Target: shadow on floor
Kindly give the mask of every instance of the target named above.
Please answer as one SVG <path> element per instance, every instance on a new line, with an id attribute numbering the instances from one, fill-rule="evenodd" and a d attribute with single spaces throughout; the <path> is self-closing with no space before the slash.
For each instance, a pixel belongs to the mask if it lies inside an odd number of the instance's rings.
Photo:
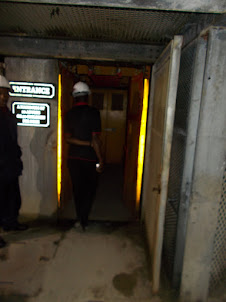
<path id="1" fill-rule="evenodd" d="M 28 297 L 20 295 L 5 295 L 1 296 L 0 294 L 0 301 L 3 302 L 26 302 L 28 301 Z"/>

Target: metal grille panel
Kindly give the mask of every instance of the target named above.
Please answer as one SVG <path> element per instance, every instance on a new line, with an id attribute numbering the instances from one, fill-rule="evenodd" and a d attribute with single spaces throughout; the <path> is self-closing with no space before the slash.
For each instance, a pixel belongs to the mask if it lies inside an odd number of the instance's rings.
<path id="1" fill-rule="evenodd" d="M 163 249 L 163 259 L 166 271 L 170 280 L 174 280 L 174 270 L 173 270 L 175 263 L 176 237 L 177 229 L 178 213 L 180 198 L 184 161 L 187 133 L 187 122 L 190 106 L 192 82 L 194 64 L 194 60 L 197 44 L 198 43 L 194 42 L 190 45 L 182 50 L 178 85 L 176 109 L 175 113 L 174 130 L 172 143 L 170 167 L 167 204 L 166 208 L 165 227 Z"/>
<path id="2" fill-rule="evenodd" d="M 222 283 L 226 281 L 226 168 L 225 168 L 222 185 L 222 193 L 221 200 L 219 205 L 218 220 L 214 242 L 214 248 L 211 268 L 210 287 L 210 293 L 211 293 Z"/>
<path id="3" fill-rule="evenodd" d="M 172 39 L 173 35 L 182 33 L 186 26 L 196 23 L 205 22 L 209 22 L 214 18 L 214 14 L 205 14 L 155 11 L 146 10 L 124 9 L 97 7 L 68 6 L 64 5 L 59 6 L 42 4 L 14 3 L 0 3 L 0 34 L 5 35 L 17 35 L 33 37 L 56 38 L 72 38 L 78 40 L 110 41 L 114 42 L 135 43 L 165 43 Z"/>

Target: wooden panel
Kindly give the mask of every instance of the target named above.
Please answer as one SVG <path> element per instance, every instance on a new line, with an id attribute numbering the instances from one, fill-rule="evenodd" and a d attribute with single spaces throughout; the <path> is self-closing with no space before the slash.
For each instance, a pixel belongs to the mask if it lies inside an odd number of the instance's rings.
<path id="1" fill-rule="evenodd" d="M 166 104 L 165 103 L 168 86 L 167 87 L 168 76 L 169 62 L 160 69 L 156 75 L 155 88 L 154 100 L 153 113 L 152 134 L 150 150 L 151 150 L 151 160 L 150 167 L 151 171 L 149 181 L 150 185 L 149 190 L 147 196 L 148 200 L 151 200 L 148 211 L 150 214 L 150 221 L 149 230 L 153 230 L 157 228 L 158 213 L 159 203 L 159 193 L 158 188 L 160 189 L 161 174 L 162 166 L 162 155 L 163 143 L 164 121 Z M 155 241 L 155 232 L 149 233 L 150 243 L 151 249 L 154 249 Z"/>
<path id="2" fill-rule="evenodd" d="M 182 42 L 182 38 L 177 36 L 166 49 L 153 67 L 149 116 L 147 135 L 147 139 L 145 159 L 145 167 L 143 189 L 143 203 L 147 236 L 149 245 L 151 261 L 152 287 L 154 293 L 158 292 L 160 275 L 163 232 L 168 182 L 170 157 L 174 117 L 175 109 L 177 86 L 179 70 L 180 52 Z"/>
<path id="3" fill-rule="evenodd" d="M 127 96 L 127 91 L 109 91 L 108 93 L 109 97 L 108 98 L 109 102 L 108 103 L 107 120 L 107 124 L 105 130 L 103 127 L 103 131 L 105 131 L 106 139 L 106 163 L 123 163 L 124 151 L 125 140 L 126 120 Z"/>
<path id="4" fill-rule="evenodd" d="M 120 164 L 123 162 L 124 156 L 125 135 L 126 129 L 126 123 L 127 101 L 127 91 L 120 90 L 96 89 L 92 91 L 90 103 L 93 107 L 96 104 L 100 105 L 100 102 L 95 101 L 95 98 L 104 99 L 103 108 L 96 106 L 100 111 L 102 128 L 101 137 L 105 162 L 106 164 L 115 163 Z M 122 106 L 119 106 L 120 101 L 122 101 Z M 114 102 L 111 102 L 113 98 Z"/>
<path id="5" fill-rule="evenodd" d="M 124 187 L 123 196 L 125 204 L 130 208 L 134 215 L 137 215 L 136 210 L 136 191 L 137 169 L 138 147 L 139 143 L 140 125 L 141 114 L 142 110 L 143 86 L 143 76 L 142 72 L 139 76 L 133 77 L 131 83 L 130 88 L 128 108 L 127 125 L 126 151 L 125 166 L 124 183 Z"/>

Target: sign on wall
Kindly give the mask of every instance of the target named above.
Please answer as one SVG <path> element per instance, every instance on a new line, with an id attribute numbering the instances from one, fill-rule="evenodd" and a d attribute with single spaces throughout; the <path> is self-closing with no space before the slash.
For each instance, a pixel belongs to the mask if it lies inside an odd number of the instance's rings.
<path id="1" fill-rule="evenodd" d="M 9 92 L 10 96 L 24 97 L 37 98 L 45 98 L 52 99 L 55 95 L 55 87 L 53 84 L 41 83 L 20 82 L 15 82 L 11 81 L 12 82 L 9 82 L 12 88 L 13 92 Z"/>
<path id="2" fill-rule="evenodd" d="M 13 102 L 12 105 L 12 113 L 16 115 L 17 121 L 17 125 L 22 126 L 43 127 L 49 127 L 50 123 L 50 105 L 45 103 L 38 103 L 18 102 Z"/>

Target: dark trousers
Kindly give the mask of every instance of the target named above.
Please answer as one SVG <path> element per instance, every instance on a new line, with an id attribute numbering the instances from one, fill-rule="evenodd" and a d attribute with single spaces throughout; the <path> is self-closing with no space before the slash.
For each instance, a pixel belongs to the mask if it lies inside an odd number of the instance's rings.
<path id="1" fill-rule="evenodd" d="M 86 226 L 88 223 L 88 219 L 92 206 L 96 192 L 97 180 L 96 163 L 87 161 L 72 159 L 68 159 L 68 166 L 71 178 L 73 190 L 74 199 L 77 217 L 80 222 L 82 226 Z"/>
<path id="2" fill-rule="evenodd" d="M 20 193 L 18 177 L 17 177 L 8 183 L 0 182 L 0 222 L 2 226 L 12 226 L 16 224 L 19 213 L 19 210 L 21 206 L 21 197 Z"/>

